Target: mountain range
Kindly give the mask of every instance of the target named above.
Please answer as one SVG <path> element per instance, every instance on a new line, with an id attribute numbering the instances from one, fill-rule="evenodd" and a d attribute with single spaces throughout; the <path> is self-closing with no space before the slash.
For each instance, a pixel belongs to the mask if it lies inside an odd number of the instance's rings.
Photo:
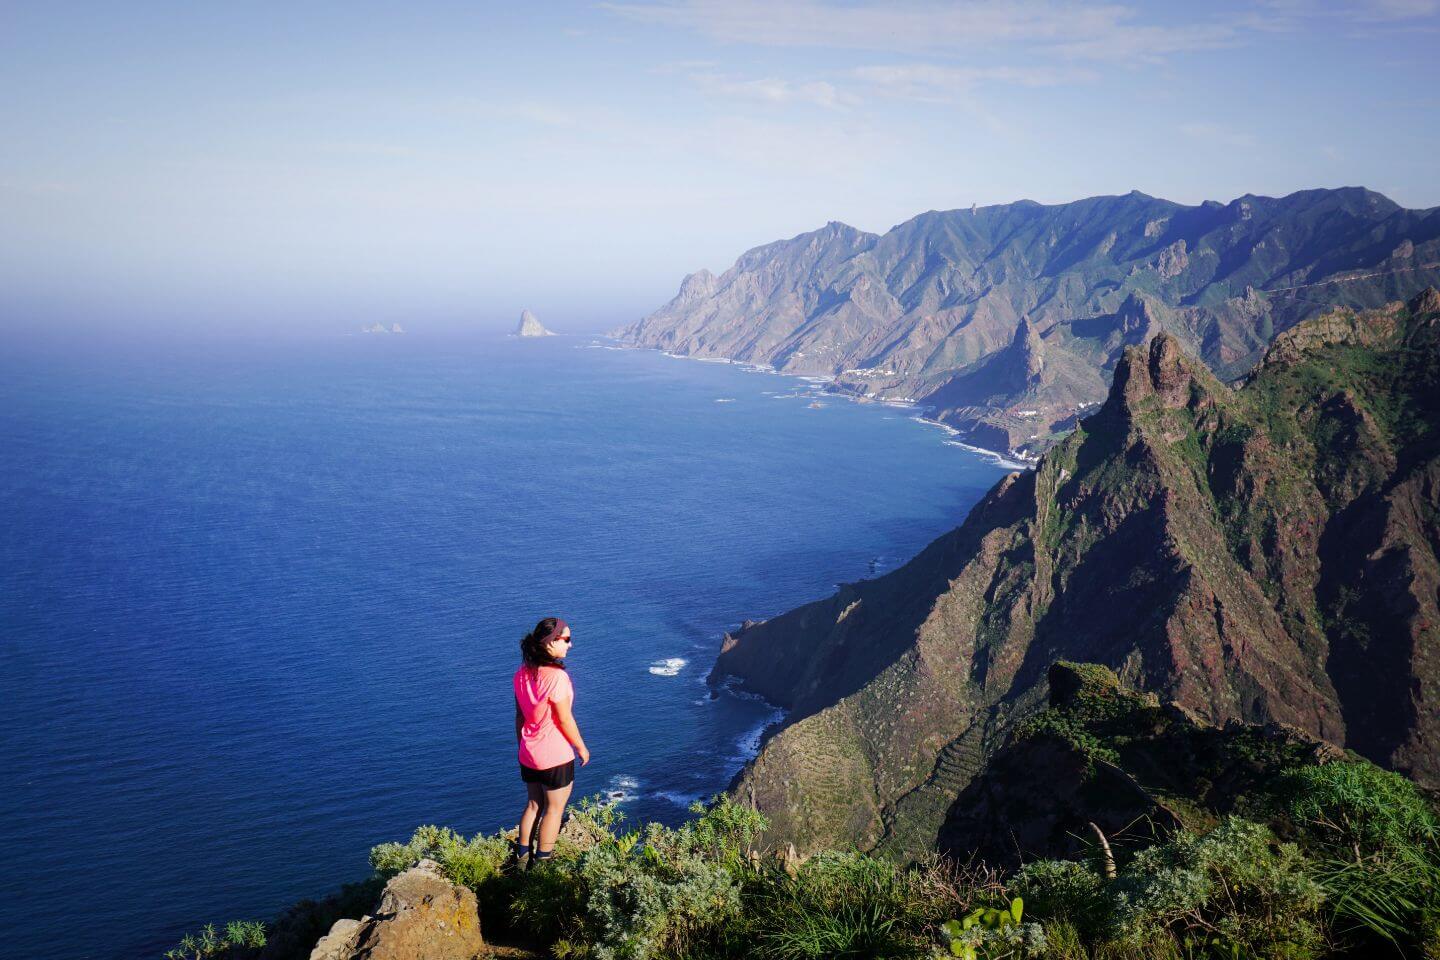
<path id="1" fill-rule="evenodd" d="M 1054 205 L 1031 202 L 924 213 L 877 236 L 840 223 L 749 250 L 719 277 L 704 269 L 685 277 L 676 298 L 644 319 L 611 333 L 625 342 L 684 355 L 742 360 L 792 373 L 834 377 L 831 389 L 860 397 L 917 401 L 975 445 L 1033 457 L 1101 402 L 1123 351 L 1163 331 L 1225 381 L 1246 373 L 1276 334 L 1333 307 L 1374 308 L 1440 283 L 1440 208 L 1411 211 L 1368 189 L 1311 189 L 1280 198 L 1247 195 L 1226 203 L 1184 205 L 1135 192 Z"/>
<path id="2" fill-rule="evenodd" d="M 850 845 L 904 857 L 920 856 L 957 830 L 949 812 L 1020 721 L 1044 707 L 1049 666 L 1061 660 L 1103 664 L 1128 686 L 1173 702 L 1201 723 L 1270 722 L 1364 756 L 1432 788 L 1440 786 L 1440 291 L 1365 311 L 1333 310 L 1280 333 L 1240 387 L 1227 385 L 1166 329 L 1121 352 L 1106 401 L 1028 471 L 1010 474 L 988 493 L 960 526 L 885 577 L 843 585 L 835 595 L 726 636 L 714 672 L 789 710 L 731 788 L 770 817 L 772 834 L 804 851 Z"/>

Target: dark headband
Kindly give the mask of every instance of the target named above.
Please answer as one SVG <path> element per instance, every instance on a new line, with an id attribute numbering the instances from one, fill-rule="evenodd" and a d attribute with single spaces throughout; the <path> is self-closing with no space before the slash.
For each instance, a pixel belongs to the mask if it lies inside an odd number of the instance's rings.
<path id="1" fill-rule="evenodd" d="M 569 626 L 565 620 L 557 618 L 556 625 L 550 633 L 542 640 L 540 645 L 542 649 L 548 646 L 548 644 L 559 637 Z"/>

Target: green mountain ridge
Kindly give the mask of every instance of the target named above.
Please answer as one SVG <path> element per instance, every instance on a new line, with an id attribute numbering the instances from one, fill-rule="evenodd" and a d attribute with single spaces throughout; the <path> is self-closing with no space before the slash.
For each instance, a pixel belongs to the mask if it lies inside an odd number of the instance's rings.
<path id="1" fill-rule="evenodd" d="M 1241 389 L 1228 387 L 1166 331 L 1124 351 L 1106 403 L 1042 459 L 1035 471 L 1004 478 L 957 528 L 898 570 L 726 637 L 715 669 L 790 711 L 731 788 L 769 817 L 772 837 L 811 851 L 848 844 L 910 860 L 937 846 L 951 806 L 1020 721 L 1046 703 L 1046 670 L 1059 659 L 1112 667 L 1127 684 L 1174 702 L 1203 722 L 1277 722 L 1350 750 L 1432 787 L 1440 784 L 1440 417 L 1440 294 L 1431 289 L 1404 304 L 1326 314 L 1281 334 Z"/>
<path id="2" fill-rule="evenodd" d="M 720 357 L 773 366 L 783 372 L 834 376 L 833 389 L 861 397 L 916 400 L 979 447 L 1030 454 L 1045 448 L 1106 396 L 1108 381 L 1124 350 L 1164 329 L 1225 379 L 1239 377 L 1258 359 L 1275 333 L 1333 307 L 1374 308 L 1440 283 L 1440 210 L 1407 210 L 1362 187 L 1184 205 L 1135 193 L 1048 206 L 1029 201 L 963 210 L 926 212 L 877 236 L 834 221 L 819 230 L 751 249 L 720 277 L 703 270 L 687 277 L 671 303 L 613 334 L 629 343 L 692 356 Z"/>

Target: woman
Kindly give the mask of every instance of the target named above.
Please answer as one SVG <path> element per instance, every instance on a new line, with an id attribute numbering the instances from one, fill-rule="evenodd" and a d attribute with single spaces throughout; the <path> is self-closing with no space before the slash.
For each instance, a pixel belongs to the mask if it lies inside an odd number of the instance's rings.
<path id="1" fill-rule="evenodd" d="M 516 860 L 528 853 L 527 867 L 550 858 L 560 829 L 563 812 L 571 792 L 577 753 L 583 767 L 591 757 L 572 714 L 573 688 L 563 662 L 572 645 L 570 628 L 565 621 L 554 617 L 542 619 L 521 641 L 522 663 L 512 679 L 516 705 L 515 724 L 522 781 L 526 784 L 528 798 L 511 855 Z"/>

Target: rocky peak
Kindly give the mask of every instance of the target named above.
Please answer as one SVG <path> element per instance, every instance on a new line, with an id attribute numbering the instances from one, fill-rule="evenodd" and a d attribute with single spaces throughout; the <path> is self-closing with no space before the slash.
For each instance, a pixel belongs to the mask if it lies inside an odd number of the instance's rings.
<path id="1" fill-rule="evenodd" d="M 515 331 L 515 335 L 521 337 L 541 337 L 554 335 L 551 331 L 544 327 L 530 310 L 526 309 L 521 313 L 518 325 Z"/>
<path id="2" fill-rule="evenodd" d="M 1142 344 L 1159 332 L 1160 326 L 1150 302 L 1143 296 L 1133 290 L 1121 305 L 1116 314 L 1116 319 L 1124 342 L 1128 344 Z"/>
<path id="3" fill-rule="evenodd" d="M 1407 306 L 1413 317 L 1420 318 L 1432 314 L 1440 313 L 1440 291 L 1431 285 L 1410 300 Z"/>
<path id="4" fill-rule="evenodd" d="M 677 306 L 688 304 L 704 299 L 713 295 L 717 285 L 717 277 L 707 269 L 702 269 L 686 276 L 682 282 L 676 302 Z"/>
<path id="5" fill-rule="evenodd" d="M 1016 374 L 1022 377 L 1026 388 L 1038 387 L 1041 383 L 1045 364 L 1042 342 L 1034 325 L 1027 316 L 1022 318 L 1017 327 L 1011 348 L 1014 359 Z"/>
<path id="6" fill-rule="evenodd" d="M 1116 368 L 1111 391 L 1103 409 L 1108 412 L 1131 414 L 1141 402 L 1152 396 L 1157 397 L 1165 408 L 1184 407 L 1191 399 L 1191 387 L 1196 377 L 1191 361 L 1186 358 L 1177 339 L 1167 332 L 1160 332 L 1146 344 L 1127 348 Z"/>

